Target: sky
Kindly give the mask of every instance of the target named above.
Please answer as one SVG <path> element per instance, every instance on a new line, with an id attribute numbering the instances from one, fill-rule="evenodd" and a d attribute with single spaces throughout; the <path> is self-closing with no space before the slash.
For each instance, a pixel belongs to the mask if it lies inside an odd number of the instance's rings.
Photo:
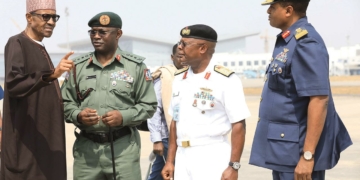
<path id="1" fill-rule="evenodd" d="M 261 6 L 262 0 L 56 0 L 57 12 L 61 17 L 58 22 L 51 38 L 44 39 L 45 46 L 49 52 L 64 52 L 68 50 L 59 48 L 59 44 L 81 40 L 89 38 L 87 32 L 90 28 L 87 25 L 88 21 L 98 13 L 105 11 L 111 11 L 119 14 L 123 22 L 123 31 L 125 35 L 135 36 L 163 41 L 176 43 L 180 39 L 179 30 L 186 26 L 196 24 L 206 24 L 212 27 L 217 31 L 219 39 L 222 37 L 234 36 L 248 33 L 259 32 L 260 34 L 246 39 L 247 46 L 246 53 L 264 53 L 264 41 L 261 37 L 265 36 L 266 31 L 269 38 L 269 44 L 270 50 L 273 49 L 275 36 L 281 31 L 270 26 L 268 20 L 268 16 L 266 12 L 268 6 Z M 360 44 L 360 0 L 311 0 L 307 13 L 309 22 L 315 27 L 322 36 L 325 42 L 328 47 L 338 47 L 350 45 Z M 0 21 L 2 25 L 0 29 L 0 52 L 3 52 L 8 38 L 20 32 L 25 29 L 26 25 L 25 15 L 26 11 L 26 0 L 0 0 Z M 67 17 L 65 13 L 65 8 L 68 8 L 69 16 Z"/>

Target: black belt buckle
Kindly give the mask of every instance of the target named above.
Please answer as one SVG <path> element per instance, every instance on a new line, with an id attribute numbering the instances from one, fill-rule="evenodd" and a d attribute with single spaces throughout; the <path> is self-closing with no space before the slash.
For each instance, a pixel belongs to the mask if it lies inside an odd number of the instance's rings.
<path id="1" fill-rule="evenodd" d="M 120 138 L 129 134 L 131 134 L 131 132 L 130 128 L 126 127 L 123 127 L 125 128 L 115 130 L 111 132 L 106 132 L 92 133 L 88 133 L 85 131 L 81 131 L 80 134 L 85 137 L 97 143 L 99 143 L 101 144 L 110 142 L 110 138 L 111 134 L 113 137 L 113 141 L 114 141 Z"/>
<path id="2" fill-rule="evenodd" d="M 104 143 L 109 142 L 108 133 L 99 133 L 98 135 L 99 139 L 99 143 Z"/>

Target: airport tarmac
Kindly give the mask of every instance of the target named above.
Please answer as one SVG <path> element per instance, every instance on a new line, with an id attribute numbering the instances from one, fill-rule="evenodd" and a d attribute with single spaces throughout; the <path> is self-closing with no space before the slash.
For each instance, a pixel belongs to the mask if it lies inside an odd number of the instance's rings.
<path id="1" fill-rule="evenodd" d="M 359 119 L 360 115 L 360 111 L 358 109 L 360 106 L 360 96 L 339 95 L 334 97 L 335 104 L 338 113 L 349 131 L 354 144 L 342 152 L 340 160 L 336 167 L 326 172 L 326 180 L 359 180 L 360 174 L 360 129 L 359 131 L 360 123 Z M 256 180 L 272 179 L 271 171 L 266 169 L 254 166 L 248 164 L 253 137 L 257 122 L 259 102 L 260 100 L 260 96 L 246 96 L 247 104 L 251 112 L 251 117 L 246 120 L 247 124 L 246 142 L 241 160 L 241 168 L 239 171 L 239 179 Z M 142 144 L 141 155 L 141 163 L 142 179 L 144 179 L 149 166 L 149 162 L 148 158 L 150 153 L 152 150 L 152 144 L 150 140 L 148 132 L 140 132 Z M 66 135 L 68 178 L 68 180 L 72 180 L 72 169 L 73 163 L 72 148 L 74 140 L 74 126 L 71 124 L 66 124 Z"/>
<path id="2" fill-rule="evenodd" d="M 339 95 L 334 95 L 335 105 L 338 113 L 342 119 L 349 132 L 354 144 L 344 151 L 341 155 L 339 163 L 332 169 L 326 172 L 326 180 L 359 180 L 360 174 L 360 113 L 359 109 L 360 105 L 360 76 L 348 76 L 346 77 L 333 77 L 331 84 L 332 88 L 340 88 L 351 89 L 352 87 L 351 95 L 341 94 L 341 90 Z M 251 113 L 251 117 L 246 120 L 247 124 L 247 130 L 245 146 L 241 160 L 241 168 L 239 171 L 239 179 L 256 180 L 272 179 L 271 170 L 266 169 L 254 166 L 248 164 L 252 142 L 258 118 L 258 111 L 260 99 L 260 94 L 263 83 L 263 79 L 242 79 L 245 93 L 250 92 L 249 94 L 246 94 L 246 101 Z M 142 179 L 145 179 L 149 164 L 148 156 L 152 150 L 152 144 L 150 141 L 149 132 L 140 132 L 142 144 L 141 155 L 141 163 Z M 72 148 L 75 140 L 74 132 L 74 126 L 71 124 L 66 124 L 66 136 L 67 158 L 68 180 L 73 180 L 73 172 L 72 168 L 73 164 Z M 2 99 L 0 102 L 0 109 L 2 109 Z"/>

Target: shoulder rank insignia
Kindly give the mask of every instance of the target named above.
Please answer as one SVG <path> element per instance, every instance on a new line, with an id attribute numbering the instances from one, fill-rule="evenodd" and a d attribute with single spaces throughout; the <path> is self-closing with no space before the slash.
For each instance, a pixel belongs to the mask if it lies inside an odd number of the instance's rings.
<path id="1" fill-rule="evenodd" d="M 228 77 L 235 72 L 223 66 L 217 65 L 214 66 L 214 71 L 219 73 L 227 77 Z"/>
<path id="2" fill-rule="evenodd" d="M 159 70 L 155 70 L 157 71 L 154 71 L 151 75 L 154 80 L 158 79 L 161 75 L 163 73 Z"/>
<path id="3" fill-rule="evenodd" d="M 140 63 L 144 61 L 145 59 L 146 58 L 138 55 L 137 55 L 124 51 L 122 51 L 121 54 L 123 57 L 127 59 L 136 63 Z"/>
<path id="4" fill-rule="evenodd" d="M 73 61 L 75 65 L 85 61 L 91 58 L 93 54 L 93 52 L 89 52 L 89 53 L 82 55 L 79 56 L 73 59 Z"/>
<path id="5" fill-rule="evenodd" d="M 180 74 L 188 70 L 189 69 L 188 65 L 187 67 L 177 70 L 174 75 L 175 75 L 175 76 Z"/>
<path id="6" fill-rule="evenodd" d="M 308 34 L 308 31 L 305 29 L 300 28 L 296 29 L 296 32 L 295 37 L 297 40 Z"/>

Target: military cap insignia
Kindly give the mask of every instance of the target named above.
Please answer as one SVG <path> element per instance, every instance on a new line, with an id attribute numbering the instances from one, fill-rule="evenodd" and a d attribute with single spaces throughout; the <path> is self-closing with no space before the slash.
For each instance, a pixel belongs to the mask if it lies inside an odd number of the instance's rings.
<path id="1" fill-rule="evenodd" d="M 151 74 L 150 69 L 144 69 L 144 76 L 146 81 L 150 81 L 153 80 Z"/>
<path id="2" fill-rule="evenodd" d="M 191 32 L 189 28 L 188 30 L 188 27 L 184 28 L 182 31 L 182 35 L 190 35 L 190 31 Z"/>
<path id="3" fill-rule="evenodd" d="M 273 3 L 275 1 L 273 0 L 267 0 L 262 3 L 260 4 L 264 5 L 268 5 Z"/>
<path id="4" fill-rule="evenodd" d="M 177 70 L 174 75 L 175 75 L 175 76 L 180 74 L 188 70 L 189 69 L 188 65 L 187 67 Z"/>
<path id="5" fill-rule="evenodd" d="M 214 67 L 214 71 L 219 73 L 227 77 L 228 77 L 235 72 L 225 67 L 219 65 L 215 65 Z"/>
<path id="6" fill-rule="evenodd" d="M 109 24 L 110 22 L 110 17 L 107 15 L 102 15 L 101 17 L 100 15 L 99 21 L 101 25 L 105 25 L 104 26 Z"/>
<path id="7" fill-rule="evenodd" d="M 296 32 L 295 37 L 297 40 L 308 34 L 308 31 L 305 29 L 300 28 L 296 29 Z"/>

